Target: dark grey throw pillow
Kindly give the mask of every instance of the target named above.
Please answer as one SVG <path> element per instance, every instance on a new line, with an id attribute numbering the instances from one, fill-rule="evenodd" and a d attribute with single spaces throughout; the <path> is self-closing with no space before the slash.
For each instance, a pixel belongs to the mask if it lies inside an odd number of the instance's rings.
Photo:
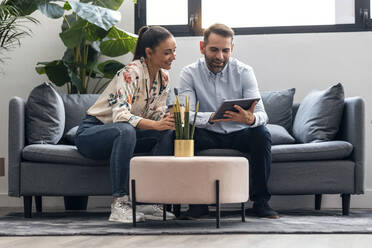
<path id="1" fill-rule="evenodd" d="M 66 134 L 69 131 L 74 127 L 75 127 L 81 124 L 86 115 L 86 111 L 95 103 L 99 96 L 99 94 L 63 94 L 61 95 L 64 105 L 66 114 L 65 129 L 64 133 Z"/>
<path id="2" fill-rule="evenodd" d="M 303 99 L 296 114 L 293 126 L 293 134 L 297 141 L 304 143 L 328 141 L 333 140 L 338 131 L 343 112 L 344 104 L 344 90 L 342 84 L 338 83 L 325 90 L 313 90 Z"/>
<path id="3" fill-rule="evenodd" d="M 63 135 L 65 124 L 65 111 L 62 98 L 50 83 L 43 83 L 32 90 L 28 98 L 26 105 L 26 137 L 28 144 L 57 144 Z"/>
<path id="4" fill-rule="evenodd" d="M 288 144 L 292 144 L 295 143 L 295 139 L 291 136 L 285 128 L 279 125 L 271 124 L 267 124 L 266 126 L 268 129 L 271 135 L 272 145 Z"/>
<path id="5" fill-rule="evenodd" d="M 292 89 L 287 89 L 279 91 L 265 91 L 261 92 L 261 95 L 264 106 L 269 119 L 268 123 L 282 126 L 288 131 L 292 130 L 292 110 L 293 100 L 295 92 L 295 88 L 290 88 Z"/>

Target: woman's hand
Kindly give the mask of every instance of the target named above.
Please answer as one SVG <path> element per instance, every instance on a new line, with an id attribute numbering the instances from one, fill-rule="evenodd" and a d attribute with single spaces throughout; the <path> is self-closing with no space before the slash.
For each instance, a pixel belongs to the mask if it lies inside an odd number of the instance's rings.
<path id="1" fill-rule="evenodd" d="M 161 120 L 154 122 L 156 123 L 155 128 L 155 130 L 163 131 L 164 130 L 175 130 L 175 128 L 174 115 L 172 114 L 166 113 Z"/>

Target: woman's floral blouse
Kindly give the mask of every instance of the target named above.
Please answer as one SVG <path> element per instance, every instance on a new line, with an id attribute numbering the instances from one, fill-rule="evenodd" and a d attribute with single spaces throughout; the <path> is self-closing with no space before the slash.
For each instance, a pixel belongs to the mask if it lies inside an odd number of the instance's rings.
<path id="1" fill-rule="evenodd" d="M 139 60 L 135 60 L 120 70 L 112 80 L 104 91 L 99 97 L 93 106 L 88 109 L 87 114 L 94 116 L 104 123 L 123 122 L 127 122 L 136 127 L 139 121 L 143 118 L 154 120 L 158 120 L 162 118 L 166 109 L 166 101 L 169 89 L 168 81 L 169 82 L 167 73 L 161 69 L 154 80 L 152 88 L 150 90 L 150 81 L 147 66 L 143 59 Z M 149 91 L 146 93 L 146 88 Z"/>

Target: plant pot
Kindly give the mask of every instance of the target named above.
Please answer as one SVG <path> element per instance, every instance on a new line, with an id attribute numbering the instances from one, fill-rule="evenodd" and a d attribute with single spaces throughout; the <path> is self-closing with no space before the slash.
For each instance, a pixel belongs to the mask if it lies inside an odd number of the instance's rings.
<path id="1" fill-rule="evenodd" d="M 194 155 L 194 140 L 175 140 L 174 145 L 174 156 L 177 157 L 193 157 Z"/>

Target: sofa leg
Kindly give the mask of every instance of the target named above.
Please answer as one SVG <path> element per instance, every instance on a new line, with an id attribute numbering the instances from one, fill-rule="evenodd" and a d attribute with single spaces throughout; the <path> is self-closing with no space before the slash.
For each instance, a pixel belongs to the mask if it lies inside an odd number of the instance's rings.
<path id="1" fill-rule="evenodd" d="M 40 213 L 42 212 L 42 196 L 35 196 L 35 200 L 36 210 L 39 214 Z"/>
<path id="2" fill-rule="evenodd" d="M 24 217 L 27 218 L 31 218 L 32 208 L 32 196 L 23 196 L 24 204 Z"/>
<path id="3" fill-rule="evenodd" d="M 66 211 L 67 210 L 87 210 L 88 196 L 64 196 L 64 202 Z"/>
<path id="4" fill-rule="evenodd" d="M 322 194 L 315 194 L 315 210 L 320 210 L 321 208 L 321 206 Z"/>
<path id="5" fill-rule="evenodd" d="M 351 196 L 350 194 L 341 194 L 342 200 L 342 214 L 345 215 L 349 215 L 350 204 L 350 200 Z"/>

